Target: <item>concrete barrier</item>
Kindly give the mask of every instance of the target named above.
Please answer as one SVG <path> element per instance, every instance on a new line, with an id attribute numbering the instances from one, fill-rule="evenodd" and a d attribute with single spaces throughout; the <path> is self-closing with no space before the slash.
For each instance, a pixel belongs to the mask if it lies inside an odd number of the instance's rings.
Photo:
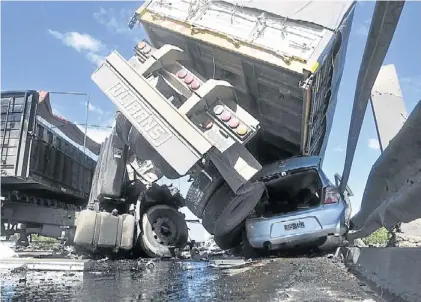
<path id="1" fill-rule="evenodd" d="M 343 250 L 346 264 L 351 267 L 353 272 L 358 276 L 377 288 L 383 295 L 387 295 L 391 300 L 410 301 L 421 301 L 421 248 L 365 248 L 351 247 Z"/>

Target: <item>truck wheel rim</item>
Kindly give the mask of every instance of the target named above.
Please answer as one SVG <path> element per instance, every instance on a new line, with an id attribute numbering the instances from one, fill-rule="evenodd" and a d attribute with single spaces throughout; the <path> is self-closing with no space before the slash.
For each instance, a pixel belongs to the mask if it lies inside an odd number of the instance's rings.
<path id="1" fill-rule="evenodd" d="M 152 229 L 154 233 L 154 239 L 159 242 L 159 243 L 165 245 L 169 245 L 176 241 L 175 240 L 177 236 L 177 229 L 175 223 L 171 220 L 167 218 L 159 218 L 155 220 L 155 221 L 152 225 Z"/>

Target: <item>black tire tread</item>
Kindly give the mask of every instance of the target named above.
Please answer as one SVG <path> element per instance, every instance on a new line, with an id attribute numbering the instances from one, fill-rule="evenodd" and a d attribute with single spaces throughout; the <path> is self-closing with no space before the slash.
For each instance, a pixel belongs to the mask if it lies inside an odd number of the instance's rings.
<path id="1" fill-rule="evenodd" d="M 249 215 L 254 209 L 260 200 L 262 195 L 265 188 L 264 184 L 260 182 L 255 182 L 248 188 L 247 192 L 240 195 L 236 198 L 229 201 L 224 208 L 217 218 L 214 231 L 214 235 L 222 236 L 228 234 L 237 229 L 240 224 L 244 222 Z"/>
<path id="2" fill-rule="evenodd" d="M 202 224 L 205 229 L 212 235 L 214 235 L 214 232 L 217 221 L 222 213 L 228 205 L 231 200 L 236 196 L 227 183 L 225 182 L 211 197 L 208 202 L 205 208 L 203 213 Z"/>
<path id="3" fill-rule="evenodd" d="M 146 219 L 155 211 L 170 211 L 173 217 L 177 217 L 178 222 L 175 222 L 180 225 L 179 233 L 177 241 L 175 244 L 176 247 L 181 249 L 184 248 L 187 243 L 188 239 L 188 230 L 187 225 L 182 214 L 172 207 L 165 205 L 157 205 L 151 207 L 143 214 L 141 223 L 142 227 L 142 233 L 139 239 L 142 250 L 150 257 L 160 257 L 167 256 L 171 255 L 170 249 L 154 241 L 149 241 L 146 233 L 149 230 L 145 230 Z"/>
<path id="4" fill-rule="evenodd" d="M 242 234 L 244 227 L 244 223 L 240 224 L 236 229 L 229 233 L 225 235 L 221 236 L 215 235 L 214 238 L 215 243 L 223 250 L 227 250 L 236 247 L 240 245 L 242 241 Z"/>
<path id="5" fill-rule="evenodd" d="M 222 176 L 218 173 L 209 173 L 213 180 L 210 180 L 202 171 L 194 180 L 189 189 L 186 195 L 186 200 L 185 198 L 186 205 L 193 214 L 198 218 L 202 218 L 206 206 L 210 198 L 215 191 L 223 184 L 223 180 Z"/>

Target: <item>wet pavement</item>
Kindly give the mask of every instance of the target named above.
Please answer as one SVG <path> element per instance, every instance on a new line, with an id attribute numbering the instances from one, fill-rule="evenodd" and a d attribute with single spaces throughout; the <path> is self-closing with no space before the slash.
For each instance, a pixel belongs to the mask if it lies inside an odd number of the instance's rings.
<path id="1" fill-rule="evenodd" d="M 2 283 L 1 295 L 3 301 L 255 301 L 383 301 L 352 275 L 348 273 L 344 266 L 324 257 L 305 258 L 285 258 L 261 260 L 237 269 L 221 269 L 209 267 L 208 262 L 178 261 L 162 261 L 148 262 L 143 260 L 108 261 L 96 262 L 92 272 L 66 272 L 0 271 Z"/>

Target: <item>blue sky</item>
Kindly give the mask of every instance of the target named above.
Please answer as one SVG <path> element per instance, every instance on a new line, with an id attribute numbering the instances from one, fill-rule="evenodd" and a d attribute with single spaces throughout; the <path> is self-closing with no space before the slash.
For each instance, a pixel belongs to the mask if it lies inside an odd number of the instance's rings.
<path id="1" fill-rule="evenodd" d="M 141 2 L 16 2 L 1 2 L 1 90 L 26 89 L 40 89 L 52 91 L 78 91 L 91 93 L 91 105 L 89 115 L 89 124 L 104 126 L 112 126 L 114 106 L 103 94 L 91 80 L 90 76 L 102 58 L 115 48 L 127 58 L 131 55 L 134 44 L 145 36 L 141 28 L 128 29 L 127 24 L 134 11 L 140 6 Z M 324 163 L 324 169 L 332 180 L 335 172 L 342 173 L 348 131 L 356 80 L 375 2 L 359 2 L 357 6 L 348 47 L 348 53 L 333 126 Z M 406 2 L 395 36 L 384 64 L 395 64 L 399 77 L 408 113 L 412 111 L 415 105 L 421 98 L 421 26 L 415 26 L 421 18 L 421 2 Z M 378 146 L 371 110 L 367 110 L 351 174 L 350 185 L 355 194 L 352 201 L 355 209 L 359 208 L 361 197 L 370 168 L 380 153 Z M 83 123 L 85 118 L 85 106 L 86 98 L 52 95 L 53 109 L 59 114 L 76 123 Z M 110 129 L 93 127 L 88 130 L 92 138 L 102 140 Z M 188 185 L 183 181 L 175 181 L 175 185 L 181 186 L 181 190 L 185 192 Z"/>

